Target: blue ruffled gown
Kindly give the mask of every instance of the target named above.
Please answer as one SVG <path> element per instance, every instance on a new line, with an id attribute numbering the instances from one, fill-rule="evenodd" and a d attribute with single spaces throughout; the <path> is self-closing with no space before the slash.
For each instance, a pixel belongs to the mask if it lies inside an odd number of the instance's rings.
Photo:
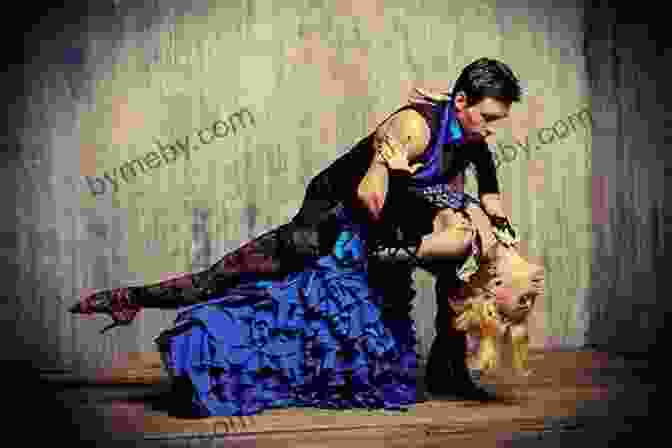
<path id="1" fill-rule="evenodd" d="M 401 409 L 416 402 L 416 345 L 414 324 L 409 316 L 383 319 L 382 293 L 369 287 L 366 252 L 366 229 L 356 225 L 342 212 L 338 220 L 340 233 L 331 255 L 321 257 L 301 271 L 281 280 L 247 282 L 231 290 L 226 296 L 181 309 L 174 327 L 162 333 L 156 340 L 175 387 L 175 394 L 182 412 L 198 417 L 244 415 L 256 414 L 266 409 L 292 407 Z"/>

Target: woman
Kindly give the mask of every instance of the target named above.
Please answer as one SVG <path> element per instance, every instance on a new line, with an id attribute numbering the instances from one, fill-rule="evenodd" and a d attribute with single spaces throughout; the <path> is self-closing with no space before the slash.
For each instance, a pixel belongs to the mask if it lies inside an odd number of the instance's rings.
<path id="1" fill-rule="evenodd" d="M 413 325 L 408 315 L 384 318 L 382 298 L 395 298 L 394 292 L 410 290 L 408 277 L 389 275 L 382 282 L 372 281 L 368 255 L 382 246 L 404 248 L 414 261 L 431 270 L 446 260 L 467 260 L 461 272 L 464 278 L 477 269 L 483 240 L 497 241 L 487 226 L 473 227 L 469 222 L 481 209 L 467 205 L 478 202 L 459 191 L 463 168 L 470 162 L 476 164 L 483 207 L 503 229 L 509 223 L 501 212 L 492 157 L 482 139 L 492 131 L 483 124 L 506 116 L 510 102 L 518 99 L 510 70 L 497 61 L 482 59 L 465 68 L 458 83 L 479 87 L 488 95 L 458 93 L 453 99 L 427 97 L 396 112 L 372 133 L 310 182 L 301 210 L 289 223 L 259 237 L 226 256 L 206 271 L 153 285 L 102 291 L 86 298 L 70 310 L 76 313 L 106 313 L 113 317 L 115 325 L 130 323 L 141 308 L 181 308 L 175 326 L 156 339 L 173 379 L 177 397 L 183 396 L 190 415 L 250 415 L 268 408 L 292 406 L 396 408 L 415 403 L 415 342 Z M 404 219 L 411 209 L 416 220 Z"/>

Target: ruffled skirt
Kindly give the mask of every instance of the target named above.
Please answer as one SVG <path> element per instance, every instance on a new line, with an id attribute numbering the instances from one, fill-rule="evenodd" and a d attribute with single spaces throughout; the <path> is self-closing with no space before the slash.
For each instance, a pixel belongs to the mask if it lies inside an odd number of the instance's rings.
<path id="1" fill-rule="evenodd" d="M 264 281 L 248 282 L 229 292 L 226 296 L 180 310 L 173 328 L 163 332 L 156 341 L 175 388 L 176 403 L 182 413 L 197 417 L 244 415 L 256 414 L 266 409 L 291 407 L 401 409 L 416 402 L 416 376 L 415 327 L 409 315 L 383 319 L 381 294 L 368 284 L 365 238 L 355 228 L 344 228 L 332 254 L 318 259 L 304 270 L 280 281 Z"/>

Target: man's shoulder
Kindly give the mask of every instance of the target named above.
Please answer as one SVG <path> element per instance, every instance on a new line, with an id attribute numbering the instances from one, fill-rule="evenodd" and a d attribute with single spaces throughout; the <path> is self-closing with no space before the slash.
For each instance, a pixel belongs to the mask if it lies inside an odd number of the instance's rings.
<path id="1" fill-rule="evenodd" d="M 415 109 L 409 108 L 401 110 L 392 117 L 394 127 L 398 127 L 405 134 L 417 137 L 428 135 L 431 131 L 430 123 L 428 123 L 426 117 Z"/>
<path id="2" fill-rule="evenodd" d="M 427 104 L 417 103 L 412 103 L 400 107 L 396 112 L 392 114 L 392 117 L 409 124 L 411 126 L 420 126 L 425 125 L 431 128 L 434 121 L 435 120 L 436 110 L 433 106 Z"/>
<path id="3" fill-rule="evenodd" d="M 396 111 L 386 120 L 377 127 L 376 132 L 379 136 L 392 135 L 404 141 L 413 141 L 426 143 L 431 138 L 432 132 L 432 124 L 428 118 L 416 108 L 406 106 Z"/>

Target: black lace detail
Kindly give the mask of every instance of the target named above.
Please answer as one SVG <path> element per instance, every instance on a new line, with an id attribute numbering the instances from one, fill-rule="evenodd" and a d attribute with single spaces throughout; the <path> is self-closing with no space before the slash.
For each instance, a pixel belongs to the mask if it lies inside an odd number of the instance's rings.
<path id="1" fill-rule="evenodd" d="M 235 287 L 248 279 L 255 281 L 277 279 L 302 269 L 312 260 L 330 252 L 337 237 L 338 211 L 343 205 L 338 205 L 309 220 L 304 216 L 259 236 L 224 256 L 220 260 L 204 271 L 161 282 L 157 284 L 133 288 L 132 292 L 137 303 L 144 307 L 173 309 L 205 301 L 215 295 L 222 295 L 229 289 Z"/>
<path id="2" fill-rule="evenodd" d="M 480 204 L 480 202 L 467 193 L 459 191 L 455 191 L 451 185 L 447 184 L 438 184 L 422 188 L 413 187 L 409 188 L 416 197 L 421 198 L 432 206 L 438 209 L 442 209 L 449 208 L 458 210 L 466 207 L 471 203 Z"/>

